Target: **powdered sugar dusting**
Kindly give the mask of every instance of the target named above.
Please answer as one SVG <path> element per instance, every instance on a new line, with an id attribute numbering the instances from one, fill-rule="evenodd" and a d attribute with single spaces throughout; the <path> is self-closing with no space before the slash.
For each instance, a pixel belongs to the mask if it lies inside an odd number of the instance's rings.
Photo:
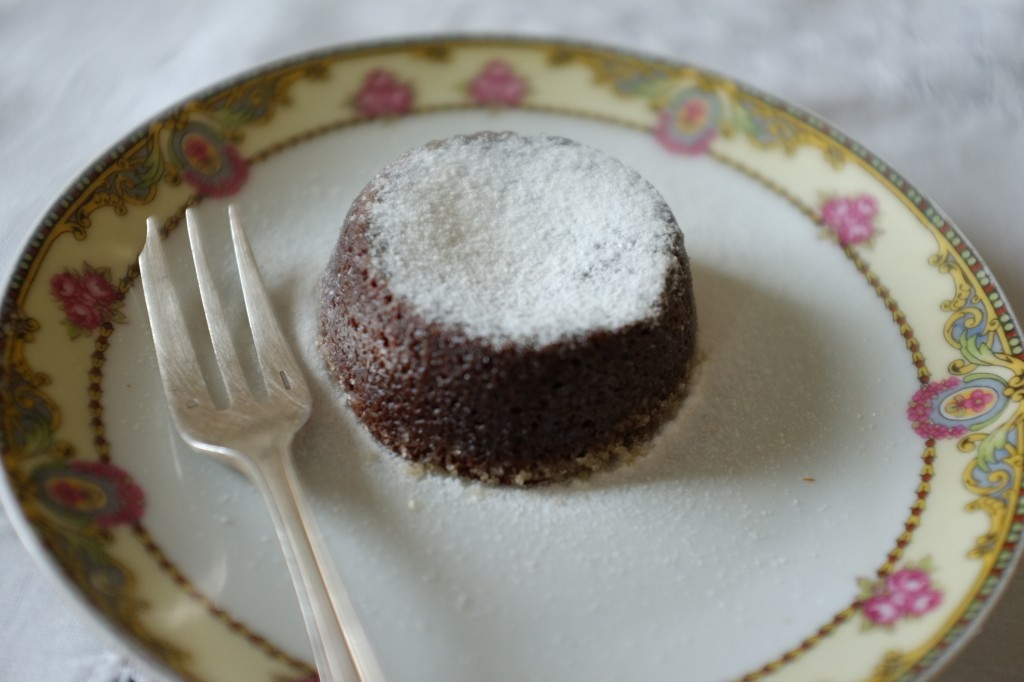
<path id="1" fill-rule="evenodd" d="M 559 137 L 488 134 L 450 138 L 411 151 L 377 177 L 380 190 L 370 209 L 375 246 L 374 260 L 387 277 L 391 291 L 411 302 L 425 318 L 462 327 L 467 334 L 520 342 L 548 343 L 580 332 L 624 326 L 654 316 L 673 256 L 671 244 L 678 227 L 656 189 L 634 171 L 603 153 Z"/>

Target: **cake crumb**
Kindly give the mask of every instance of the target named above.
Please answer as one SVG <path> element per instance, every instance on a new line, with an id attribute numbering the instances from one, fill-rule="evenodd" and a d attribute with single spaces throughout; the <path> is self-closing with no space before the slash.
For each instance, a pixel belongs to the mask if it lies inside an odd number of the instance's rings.
<path id="1" fill-rule="evenodd" d="M 816 482 L 816 478 L 812 476 L 806 475 L 804 476 L 803 476 L 801 480 L 805 482 L 812 483 Z"/>
<path id="2" fill-rule="evenodd" d="M 481 485 L 477 484 L 474 484 L 467 487 L 467 491 L 471 498 L 478 499 L 482 497 L 483 493 L 483 489 Z"/>

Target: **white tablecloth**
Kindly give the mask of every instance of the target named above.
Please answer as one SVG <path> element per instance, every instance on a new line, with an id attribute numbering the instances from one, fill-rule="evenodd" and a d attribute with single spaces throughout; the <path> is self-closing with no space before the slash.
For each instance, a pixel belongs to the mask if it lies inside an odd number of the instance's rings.
<path id="1" fill-rule="evenodd" d="M 84 166 L 130 129 L 194 91 L 244 69 L 297 52 L 347 42 L 417 34 L 478 31 L 563 37 L 607 44 L 693 62 L 726 73 L 818 112 L 888 160 L 940 204 L 972 241 L 1002 285 L 1010 305 L 1024 314 L 1024 231 L 1020 215 L 1024 161 L 1024 4 L 1013 0 L 980 2 L 883 2 L 793 0 L 778 2 L 655 0 L 592 0 L 587 3 L 533 0 L 496 4 L 483 0 L 266 1 L 0 0 L 0 276 L 6 281 L 26 237 L 42 213 Z M 133 664 L 40 573 L 18 541 L 8 519 L 0 513 L 0 680 L 15 682 L 110 682 L 127 678 Z M 1024 618 L 1024 579 L 1016 578 L 982 632 L 939 679 L 1008 681 L 1024 679 Z"/>

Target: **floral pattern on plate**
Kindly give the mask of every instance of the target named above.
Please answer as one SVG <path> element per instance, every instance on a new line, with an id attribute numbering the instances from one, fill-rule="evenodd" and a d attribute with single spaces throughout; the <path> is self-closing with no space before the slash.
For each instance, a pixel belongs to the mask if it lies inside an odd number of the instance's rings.
<path id="1" fill-rule="evenodd" d="M 414 89 L 406 82 L 401 82 L 394 73 L 381 69 L 375 69 L 367 74 L 360 90 L 355 97 L 355 106 L 359 113 L 369 118 L 376 118 L 400 116 L 409 112 L 413 104 L 414 96 Z"/>
<path id="2" fill-rule="evenodd" d="M 89 335 L 104 323 L 125 323 L 127 319 L 123 313 L 123 298 L 112 282 L 110 268 L 96 268 L 87 263 L 83 263 L 81 270 L 65 268 L 63 272 L 50 276 L 50 292 L 57 301 L 65 317 L 62 321 L 72 339 Z"/>
<path id="3" fill-rule="evenodd" d="M 822 203 L 820 211 L 822 221 L 827 229 L 841 245 L 846 246 L 871 242 L 878 233 L 875 221 L 878 210 L 878 201 L 872 194 L 863 193 L 852 197 L 833 196 L 825 199 Z"/>
<path id="4" fill-rule="evenodd" d="M 943 597 L 942 590 L 933 584 L 931 575 L 934 570 L 928 558 L 916 563 L 908 563 L 890 575 L 877 580 L 861 579 L 859 583 L 861 591 L 860 598 L 865 630 L 874 627 L 890 627 L 903 620 L 910 618 L 919 618 L 933 611 L 941 604 Z"/>
<path id="5" fill-rule="evenodd" d="M 141 519 L 145 504 L 145 494 L 125 471 L 109 463 L 85 461 L 74 461 L 67 464 L 60 463 L 41 466 L 34 471 L 31 478 L 39 493 L 40 499 L 50 509 L 66 517 L 105 528 L 134 524 Z"/>
<path id="6" fill-rule="evenodd" d="M 502 59 L 495 59 L 488 62 L 473 79 L 470 83 L 468 89 L 469 95 L 476 104 L 488 106 L 503 106 L 514 107 L 520 105 L 527 93 L 528 86 L 526 80 L 515 71 L 512 65 Z"/>

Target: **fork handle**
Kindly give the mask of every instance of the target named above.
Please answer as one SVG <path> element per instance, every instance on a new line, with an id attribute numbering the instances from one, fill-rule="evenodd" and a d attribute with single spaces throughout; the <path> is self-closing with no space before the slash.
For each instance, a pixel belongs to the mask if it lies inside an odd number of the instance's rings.
<path id="1" fill-rule="evenodd" d="M 379 669 L 368 648 L 368 639 L 359 627 L 357 618 L 345 618 L 345 612 L 354 613 L 354 608 L 336 573 L 330 556 L 299 491 L 297 476 L 291 461 L 290 443 L 267 444 L 267 452 L 254 458 L 253 479 L 266 501 L 276 531 L 280 539 L 287 566 L 291 573 L 321 682 L 383 682 Z M 366 676 L 360 676 L 353 661 L 369 657 L 371 669 Z M 355 628 L 356 641 L 350 642 L 343 627 Z M 353 642 L 357 650 L 349 652 Z"/>

